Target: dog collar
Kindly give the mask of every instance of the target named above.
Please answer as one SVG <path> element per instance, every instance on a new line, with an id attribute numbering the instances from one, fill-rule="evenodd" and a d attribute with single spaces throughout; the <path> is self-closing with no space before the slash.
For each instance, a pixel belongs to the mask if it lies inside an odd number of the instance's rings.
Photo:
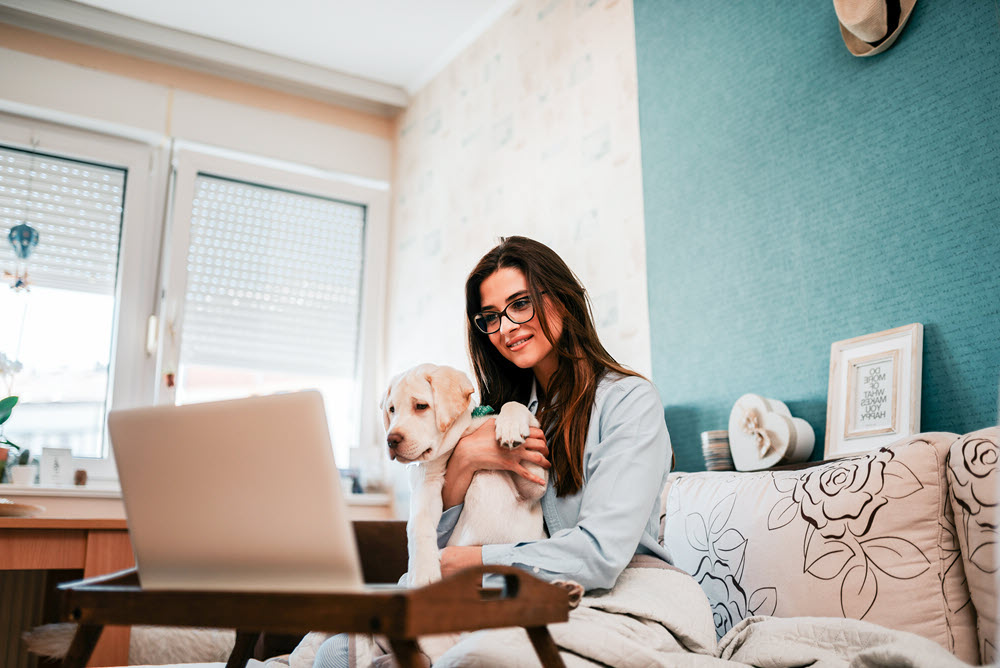
<path id="1" fill-rule="evenodd" d="M 495 412 L 493 408 L 489 406 L 479 406 L 475 408 L 474 407 L 471 417 L 476 418 L 494 414 Z"/>

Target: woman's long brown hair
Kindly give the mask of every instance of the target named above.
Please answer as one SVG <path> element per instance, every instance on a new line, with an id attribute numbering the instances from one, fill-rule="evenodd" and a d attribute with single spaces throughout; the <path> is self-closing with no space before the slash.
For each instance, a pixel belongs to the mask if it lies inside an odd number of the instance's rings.
<path id="1" fill-rule="evenodd" d="M 538 386 L 539 405 L 538 418 L 547 436 L 558 497 L 579 492 L 583 482 L 583 453 L 598 382 L 609 371 L 631 376 L 639 375 L 617 363 L 600 342 L 594 324 L 589 299 L 583 286 L 559 255 L 543 244 L 524 237 L 514 236 L 501 239 L 500 243 L 483 257 L 468 277 L 466 284 L 466 300 L 468 345 L 482 403 L 498 409 L 508 401 L 527 402 L 533 377 L 532 369 L 520 369 L 501 355 L 489 338 L 475 327 L 473 318 L 481 309 L 481 283 L 501 268 L 514 268 L 522 271 L 542 331 L 558 354 L 558 366 L 549 383 L 550 394 Z M 558 341 L 554 340 L 544 304 L 554 309 L 562 321 L 562 331 Z"/>

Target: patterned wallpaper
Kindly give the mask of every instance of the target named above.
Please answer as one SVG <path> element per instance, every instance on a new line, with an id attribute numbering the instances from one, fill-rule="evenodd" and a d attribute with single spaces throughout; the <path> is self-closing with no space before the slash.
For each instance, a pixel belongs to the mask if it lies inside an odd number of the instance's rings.
<path id="1" fill-rule="evenodd" d="M 464 280 L 473 266 L 500 236 L 518 234 L 536 238 L 559 252 L 588 288 L 602 340 L 617 360 L 645 374 L 651 370 L 632 2 L 621 0 L 526 0 L 515 5 L 417 94 L 398 122 L 394 196 L 388 270 L 386 377 L 422 362 L 442 363 L 469 370 L 464 340 Z"/>

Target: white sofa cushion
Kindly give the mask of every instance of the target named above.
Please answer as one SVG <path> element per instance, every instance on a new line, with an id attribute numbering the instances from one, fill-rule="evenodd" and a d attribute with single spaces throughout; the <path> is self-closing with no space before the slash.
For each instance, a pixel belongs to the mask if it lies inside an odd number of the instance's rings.
<path id="1" fill-rule="evenodd" d="M 743 618 L 754 615 L 856 618 L 915 633 L 935 641 L 966 662 L 977 663 L 979 656 L 975 626 L 945 478 L 945 459 L 955 434 L 927 433 L 910 437 L 876 451 L 799 470 L 751 473 L 707 472 L 673 474 L 664 497 L 663 541 L 679 567 L 692 573 L 709 597 L 720 637 Z"/>
<path id="2" fill-rule="evenodd" d="M 977 626 L 981 663 L 991 665 L 999 659 L 994 643 L 997 636 L 997 609 L 998 563 L 997 542 L 999 529 L 998 496 L 1000 492 L 1000 473 L 998 469 L 998 442 L 1000 438 L 1000 428 L 994 427 L 967 434 L 957 440 L 951 445 L 948 464 L 949 495 L 954 512 L 958 536 L 971 598 L 977 614 Z"/>

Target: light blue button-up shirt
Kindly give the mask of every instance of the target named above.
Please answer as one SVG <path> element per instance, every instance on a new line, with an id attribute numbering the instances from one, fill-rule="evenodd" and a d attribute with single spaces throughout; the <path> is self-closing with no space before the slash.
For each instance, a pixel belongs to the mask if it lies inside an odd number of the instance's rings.
<path id="1" fill-rule="evenodd" d="M 657 542 L 661 491 L 669 472 L 672 450 L 659 394 L 650 382 L 642 378 L 609 373 L 598 384 L 585 444 L 583 465 L 584 479 L 582 489 L 573 496 L 557 497 L 552 477 L 541 501 L 548 539 L 510 544 L 483 545 L 482 552 L 483 564 L 510 565 L 523 568 L 546 580 L 569 579 L 582 585 L 588 590 L 610 588 L 635 554 L 651 554 L 671 563 L 669 552 Z M 439 525 L 438 541 L 441 548 L 446 545 L 461 512 L 462 504 L 445 510 Z M 534 386 L 528 407 L 534 414 L 538 404 Z"/>

